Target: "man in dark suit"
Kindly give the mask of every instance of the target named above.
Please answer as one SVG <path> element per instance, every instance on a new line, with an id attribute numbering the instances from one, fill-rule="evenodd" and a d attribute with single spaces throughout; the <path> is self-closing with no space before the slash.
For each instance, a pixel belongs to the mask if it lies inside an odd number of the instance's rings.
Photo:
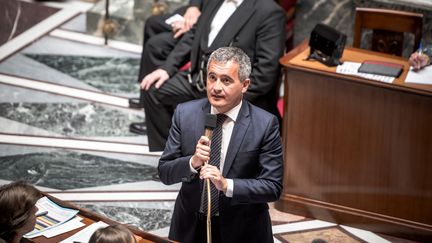
<path id="1" fill-rule="evenodd" d="M 167 138 L 173 112 L 177 104 L 193 99 L 205 97 L 206 62 L 210 53 L 217 48 L 225 46 L 236 46 L 245 51 L 252 61 L 252 70 L 251 77 L 253 81 L 245 96 L 248 101 L 278 116 L 277 105 L 280 71 L 279 59 L 283 53 L 285 36 L 284 31 L 285 13 L 273 0 L 212 0 L 204 1 L 201 15 L 197 23 L 189 32 L 185 33 L 181 39 L 175 46 L 173 50 L 165 50 L 166 54 L 156 50 L 159 46 L 151 39 L 145 51 L 149 56 L 143 65 L 155 70 L 144 77 L 141 83 L 141 88 L 145 90 L 143 96 L 146 123 L 148 132 L 149 145 L 150 151 L 159 151 L 164 149 Z M 191 67 L 187 70 L 179 70 L 187 61 L 191 61 Z M 150 55 L 154 51 L 159 55 Z"/>
<path id="2" fill-rule="evenodd" d="M 211 230 L 213 242 L 235 243 L 242 242 L 255 242 L 260 243 L 273 242 L 272 231 L 267 202 L 276 201 L 280 196 L 282 189 L 283 167 L 282 150 L 277 117 L 249 103 L 243 96 L 250 86 L 250 60 L 244 52 L 235 47 L 223 47 L 216 50 L 210 57 L 207 69 L 207 98 L 187 102 L 178 105 L 175 111 L 172 125 L 166 147 L 159 162 L 158 170 L 161 181 L 166 184 L 182 183 L 175 205 L 170 228 L 169 238 L 180 242 L 197 243 L 206 242 L 206 215 L 202 195 L 206 195 L 202 180 L 209 179 L 218 193 L 212 204 Z M 228 116 L 221 126 L 221 144 L 220 149 L 215 149 L 217 143 L 216 126 L 211 142 L 204 135 L 205 116 L 209 113 Z"/>

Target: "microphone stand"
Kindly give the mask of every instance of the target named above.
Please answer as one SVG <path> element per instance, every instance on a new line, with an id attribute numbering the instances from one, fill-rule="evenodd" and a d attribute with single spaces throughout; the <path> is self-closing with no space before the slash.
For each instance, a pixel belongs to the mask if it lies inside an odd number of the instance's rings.
<path id="1" fill-rule="evenodd" d="M 106 0 L 105 9 L 105 13 L 106 11 L 105 16 L 104 25 L 107 24 L 108 24 L 109 16 L 109 0 Z M 108 33 L 105 33 L 104 31 L 104 42 L 106 46 L 108 43 Z"/>
<path id="2" fill-rule="evenodd" d="M 207 192 L 207 217 L 206 221 L 207 231 L 207 243 L 211 243 L 212 242 L 211 231 L 211 192 L 210 183 L 211 183 L 209 178 L 208 177 L 205 181 Z M 211 130 L 206 129 L 205 134 L 205 136 L 209 138 L 209 140 L 211 140 L 212 134 L 213 131 Z M 206 166 L 208 163 L 208 161 L 206 161 L 205 164 Z"/>

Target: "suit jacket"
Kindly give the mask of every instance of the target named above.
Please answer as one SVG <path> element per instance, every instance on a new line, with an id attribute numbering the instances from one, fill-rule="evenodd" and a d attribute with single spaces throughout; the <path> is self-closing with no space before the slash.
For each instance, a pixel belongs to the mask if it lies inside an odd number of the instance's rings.
<path id="1" fill-rule="evenodd" d="M 275 114 L 279 88 L 280 70 L 279 59 L 284 52 L 285 32 L 284 28 L 285 24 L 285 14 L 281 7 L 273 0 L 245 0 L 241 4 L 227 21 L 216 37 L 210 47 L 207 47 L 210 25 L 213 18 L 223 1 L 221 0 L 204 0 L 203 5 L 202 13 L 196 25 L 189 32 L 185 34 L 170 54 L 161 68 L 167 71 L 171 77 L 188 61 L 192 62 L 191 71 L 193 84 L 197 79 L 203 53 L 208 54 L 220 47 L 229 46 L 239 47 L 251 58 L 252 68 L 251 78 L 252 82 L 245 96 L 246 99 L 256 105 Z"/>
<path id="2" fill-rule="evenodd" d="M 243 100 L 242 106 L 234 126 L 222 173 L 225 178 L 233 179 L 234 183 L 233 197 L 226 197 L 223 192 L 219 195 L 219 217 L 223 243 L 251 242 L 264 243 L 273 241 L 271 226 L 267 203 L 278 199 L 282 190 L 283 166 L 282 151 L 277 118 L 271 114 Z M 169 236 L 170 239 L 189 243 L 193 241 L 201 197 L 202 183 L 197 174 L 190 172 L 189 160 L 194 153 L 197 142 L 204 133 L 205 114 L 210 113 L 210 105 L 207 99 L 200 99 L 178 105 L 173 118 L 173 122 L 165 150 L 159 162 L 158 170 L 161 181 L 166 184 L 182 183 L 174 208 Z"/>

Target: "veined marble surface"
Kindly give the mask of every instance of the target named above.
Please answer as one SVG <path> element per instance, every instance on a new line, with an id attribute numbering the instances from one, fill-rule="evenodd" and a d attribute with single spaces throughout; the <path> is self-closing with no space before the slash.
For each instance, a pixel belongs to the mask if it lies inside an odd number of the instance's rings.
<path id="1" fill-rule="evenodd" d="M 170 224 L 172 212 L 174 206 L 174 202 L 121 202 L 99 203 L 75 203 L 79 206 L 119 222 L 137 227 L 145 231 L 149 231 L 168 227 Z"/>
<path id="2" fill-rule="evenodd" d="M 60 135 L 86 137 L 101 140 L 137 143 L 143 144 L 147 143 L 147 138 L 129 132 L 129 124 L 133 122 L 141 122 L 145 119 L 142 110 L 124 109 L 37 91 L 0 84 L 0 115 L 1 132 L 37 135 Z M 139 86 L 136 81 L 138 64 L 138 55 L 108 48 L 53 38 L 48 36 L 43 38 L 15 55 L 0 63 L 0 72 L 13 75 L 35 79 L 97 92 L 111 92 L 128 97 L 134 97 L 138 95 Z"/>
<path id="3" fill-rule="evenodd" d="M 4 61 L 0 63 L 0 72 L 7 74 L 61 84 L 88 90 L 102 91 L 108 93 L 125 97 L 136 97 L 139 93 L 139 85 L 137 81 L 139 65 L 139 55 L 113 50 L 108 50 L 104 47 L 85 44 L 49 37 L 45 37 Z M 71 48 L 64 48 L 65 44 Z"/>
<path id="4" fill-rule="evenodd" d="M 119 58 L 115 57 L 111 58 L 78 56 L 52 55 L 43 55 L 27 54 L 26 56 L 36 61 L 70 76 L 78 80 L 80 80 L 97 89 L 107 93 L 124 95 L 123 94 L 135 95 L 139 93 L 139 87 L 137 84 L 137 79 L 140 59 L 130 58 Z"/>
<path id="5" fill-rule="evenodd" d="M 129 124 L 132 122 L 139 122 L 143 120 L 143 115 L 139 115 L 143 112 L 124 109 L 114 108 L 97 104 L 87 103 L 0 103 L 0 117 L 26 124 L 58 134 L 69 136 L 85 136 L 89 137 L 96 136 L 135 136 L 137 135 L 129 132 Z M 8 129 L 1 129 L 5 132 Z"/>
<path id="6" fill-rule="evenodd" d="M 131 154 L 116 153 L 98 152 L 86 151 L 83 153 L 92 155 L 96 157 L 100 157 L 112 159 L 116 161 L 125 161 L 138 164 L 145 165 L 152 167 L 157 167 L 159 156 L 151 156 Z M 78 152 L 75 150 L 70 150 L 64 149 L 60 150 L 56 148 L 37 147 L 33 146 L 28 146 L 12 145 L 0 144 L 0 157 L 8 157 L 15 156 L 23 154 L 38 154 L 57 153 L 60 151 L 65 151 Z M 132 188 L 135 190 L 144 190 L 147 188 Z M 98 186 L 96 187 L 107 188 L 106 186 Z M 167 188 L 167 186 L 164 186 L 160 188 Z M 0 159 L 0 164 L 2 162 Z M 90 187 L 94 188 L 95 186 Z M 0 180 L 2 180 L 1 176 Z"/>
<path id="7" fill-rule="evenodd" d="M 78 56 L 99 57 L 124 58 L 133 58 L 140 59 L 140 54 L 133 53 L 125 51 L 115 49 L 104 46 L 83 43 L 59 38 L 50 36 L 45 36 L 34 43 L 22 50 L 22 54 L 49 55 L 62 55 L 67 56 L 74 55 Z"/>
<path id="8" fill-rule="evenodd" d="M 0 103 L 12 103 L 16 102 L 31 103 L 35 102 L 36 103 L 73 103 L 80 102 L 75 99 L 59 95 L 52 94 L 44 92 L 39 92 L 9 85 L 4 84 L 0 84 Z"/>
<path id="9" fill-rule="evenodd" d="M 89 153 L 66 150 L 56 150 L 47 152 L 39 152 L 2 156 L 0 158 L 0 179 L 13 181 L 23 179 L 35 185 L 63 190 L 111 185 L 150 180 L 159 182 L 156 166 L 152 166 L 101 156 L 94 155 Z M 146 159 L 144 155 L 142 159 Z"/>

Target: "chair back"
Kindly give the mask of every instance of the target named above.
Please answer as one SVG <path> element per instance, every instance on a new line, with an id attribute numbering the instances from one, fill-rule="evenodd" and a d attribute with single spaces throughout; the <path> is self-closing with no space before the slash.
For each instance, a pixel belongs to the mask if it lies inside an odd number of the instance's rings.
<path id="1" fill-rule="evenodd" d="M 414 36 L 414 43 L 411 52 L 413 52 L 419 46 L 422 36 L 422 32 L 423 14 L 395 10 L 368 8 L 356 8 L 356 13 L 354 35 L 353 47 L 360 48 L 362 33 L 363 29 L 371 29 L 373 33 L 372 36 L 372 41 L 371 50 L 395 55 L 402 56 L 404 45 L 404 33 L 412 33 Z"/>

